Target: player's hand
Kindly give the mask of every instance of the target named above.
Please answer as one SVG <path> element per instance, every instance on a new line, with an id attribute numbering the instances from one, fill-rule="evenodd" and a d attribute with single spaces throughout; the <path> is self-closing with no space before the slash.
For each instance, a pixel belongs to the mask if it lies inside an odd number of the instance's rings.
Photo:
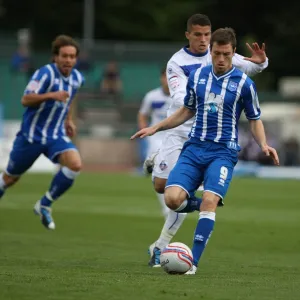
<path id="1" fill-rule="evenodd" d="M 250 52 L 251 52 L 252 56 L 247 58 L 246 56 L 244 59 L 245 60 L 250 61 L 254 63 L 259 64 L 263 63 L 266 61 L 265 44 L 263 42 L 261 47 L 257 44 L 259 43 L 254 42 L 253 44 L 252 42 L 252 48 L 247 42 L 246 45 L 247 47 Z"/>
<path id="2" fill-rule="evenodd" d="M 275 165 L 279 165 L 279 159 L 276 149 L 273 148 L 267 145 L 262 147 L 262 151 L 264 152 L 266 156 L 270 156 L 272 159 Z"/>
<path id="3" fill-rule="evenodd" d="M 56 91 L 58 92 L 53 92 L 51 96 L 51 98 L 61 102 L 66 102 L 69 97 L 69 93 L 66 91 Z"/>
<path id="4" fill-rule="evenodd" d="M 131 137 L 130 139 L 132 140 L 139 137 L 142 138 L 147 137 L 145 136 L 150 136 L 156 133 L 156 129 L 153 127 L 147 127 L 145 128 L 144 128 L 139 131 L 132 136 Z"/>
<path id="5" fill-rule="evenodd" d="M 66 120 L 65 123 L 65 127 L 67 135 L 68 136 L 71 138 L 75 136 L 76 134 L 77 129 L 76 126 L 72 120 Z"/>

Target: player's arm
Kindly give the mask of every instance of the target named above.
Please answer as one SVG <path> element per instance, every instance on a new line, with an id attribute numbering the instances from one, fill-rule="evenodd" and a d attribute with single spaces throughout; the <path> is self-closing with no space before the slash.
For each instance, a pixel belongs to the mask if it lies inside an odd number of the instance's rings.
<path id="1" fill-rule="evenodd" d="M 138 114 L 138 125 L 139 129 L 143 129 L 143 128 L 147 127 L 148 123 L 148 115 L 144 114 L 140 112 Z"/>
<path id="2" fill-rule="evenodd" d="M 263 123 L 260 119 L 261 112 L 260 110 L 258 98 L 256 90 L 254 83 L 253 83 L 248 87 L 243 88 L 242 94 L 243 96 L 245 113 L 250 125 L 250 129 L 253 137 L 261 149 L 267 156 L 271 156 L 273 160 L 275 165 L 279 165 L 279 160 L 278 155 L 276 150 L 268 145 L 266 137 Z"/>
<path id="3" fill-rule="evenodd" d="M 26 107 L 37 106 L 46 101 L 51 100 L 55 100 L 65 102 L 69 96 L 66 91 L 48 92 L 48 89 L 53 79 L 50 77 L 53 76 L 46 67 L 43 67 L 35 72 L 35 73 L 28 84 L 24 92 L 24 94 L 21 100 L 22 105 Z"/>
<path id="4" fill-rule="evenodd" d="M 177 111 L 167 118 L 157 124 L 150 127 L 145 128 L 139 131 L 130 138 L 133 139 L 137 137 L 141 137 L 141 138 L 152 135 L 159 131 L 162 131 L 174 128 L 184 123 L 195 115 L 196 109 L 196 96 L 193 88 L 194 86 L 194 76 L 195 72 L 192 72 L 189 78 L 188 83 L 186 87 L 186 94 L 184 98 L 184 106 L 180 107 Z"/>
<path id="5" fill-rule="evenodd" d="M 147 127 L 139 131 L 130 138 L 133 139 L 137 137 L 144 138 L 142 137 L 150 136 L 154 134 L 159 131 L 162 131 L 170 129 L 178 126 L 182 124 L 194 116 L 195 112 L 191 110 L 186 107 L 181 107 L 173 114 L 167 118 L 160 122 L 150 127 Z"/>
<path id="6" fill-rule="evenodd" d="M 73 137 L 76 135 L 77 129 L 74 120 L 76 112 L 75 111 L 77 96 L 75 96 L 75 97 L 70 105 L 69 110 L 66 117 L 65 122 L 65 126 L 66 132 L 69 137 Z"/>
<path id="7" fill-rule="evenodd" d="M 245 57 L 239 54 L 235 53 L 235 54 L 232 61 L 234 66 L 246 73 L 249 76 L 253 76 L 261 72 L 268 67 L 268 59 L 265 52 L 265 44 L 263 43 L 261 48 L 257 43 L 252 43 L 252 48 L 247 42 L 246 44 L 247 46 L 252 55 L 251 57 Z"/>
<path id="8" fill-rule="evenodd" d="M 142 102 L 141 106 L 139 110 L 137 120 L 138 118 L 138 128 L 141 129 L 145 128 L 149 125 L 148 124 L 149 115 L 151 111 L 151 102 L 150 95 L 148 92 L 143 99 Z"/>
<path id="9" fill-rule="evenodd" d="M 170 93 L 170 95 L 172 99 L 172 106 L 178 108 L 184 105 L 184 98 L 186 94 L 186 90 L 188 79 L 181 67 L 174 61 L 170 60 L 167 65 L 166 76 L 167 74 L 168 85 Z"/>

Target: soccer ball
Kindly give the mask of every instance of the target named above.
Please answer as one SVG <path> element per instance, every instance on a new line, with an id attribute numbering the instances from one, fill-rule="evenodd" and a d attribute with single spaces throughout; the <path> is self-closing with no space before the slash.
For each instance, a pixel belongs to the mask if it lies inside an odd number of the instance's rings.
<path id="1" fill-rule="evenodd" d="M 189 247 L 186 245 L 182 243 L 178 242 L 175 242 L 170 244 L 165 248 L 163 250 L 160 257 L 160 262 L 161 266 L 164 270 L 166 272 L 169 274 L 183 274 L 185 273 L 192 267 L 193 263 L 193 256 L 191 251 Z"/>

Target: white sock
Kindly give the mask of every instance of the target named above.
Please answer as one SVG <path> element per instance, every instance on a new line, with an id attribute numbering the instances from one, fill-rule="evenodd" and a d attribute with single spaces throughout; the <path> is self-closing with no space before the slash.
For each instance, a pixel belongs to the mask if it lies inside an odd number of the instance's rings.
<path id="1" fill-rule="evenodd" d="M 4 172 L 3 174 L 3 171 L 0 175 L 0 188 L 1 190 L 5 190 L 5 183 L 3 179 Z"/>
<path id="2" fill-rule="evenodd" d="M 161 206 L 163 216 L 164 216 L 166 220 L 170 209 L 166 206 L 164 198 L 164 194 L 156 193 L 157 195 L 157 197 Z"/>
<path id="3" fill-rule="evenodd" d="M 171 210 L 170 210 L 168 214 L 167 218 L 165 222 L 160 236 L 155 245 L 157 247 L 160 249 L 164 249 L 170 242 L 181 226 L 187 214 L 185 213 L 177 213 Z"/>

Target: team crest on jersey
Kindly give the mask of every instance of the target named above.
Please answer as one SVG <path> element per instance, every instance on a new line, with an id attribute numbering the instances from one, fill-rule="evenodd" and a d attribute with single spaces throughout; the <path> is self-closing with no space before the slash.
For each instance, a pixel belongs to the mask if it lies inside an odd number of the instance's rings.
<path id="1" fill-rule="evenodd" d="M 171 67 L 168 68 L 168 72 L 170 75 L 173 71 Z"/>
<path id="2" fill-rule="evenodd" d="M 164 160 L 160 162 L 162 163 L 159 164 L 159 168 L 163 171 L 167 169 L 167 167 L 168 167 L 166 162 Z"/>
<path id="3" fill-rule="evenodd" d="M 221 95 L 217 95 L 213 93 L 210 93 L 208 96 L 207 101 L 205 101 L 205 105 L 204 109 L 209 113 L 217 113 L 223 102 Z"/>
<path id="4" fill-rule="evenodd" d="M 238 84 L 237 83 L 233 81 L 229 81 L 228 85 L 228 89 L 233 92 L 235 92 L 237 90 Z"/>

